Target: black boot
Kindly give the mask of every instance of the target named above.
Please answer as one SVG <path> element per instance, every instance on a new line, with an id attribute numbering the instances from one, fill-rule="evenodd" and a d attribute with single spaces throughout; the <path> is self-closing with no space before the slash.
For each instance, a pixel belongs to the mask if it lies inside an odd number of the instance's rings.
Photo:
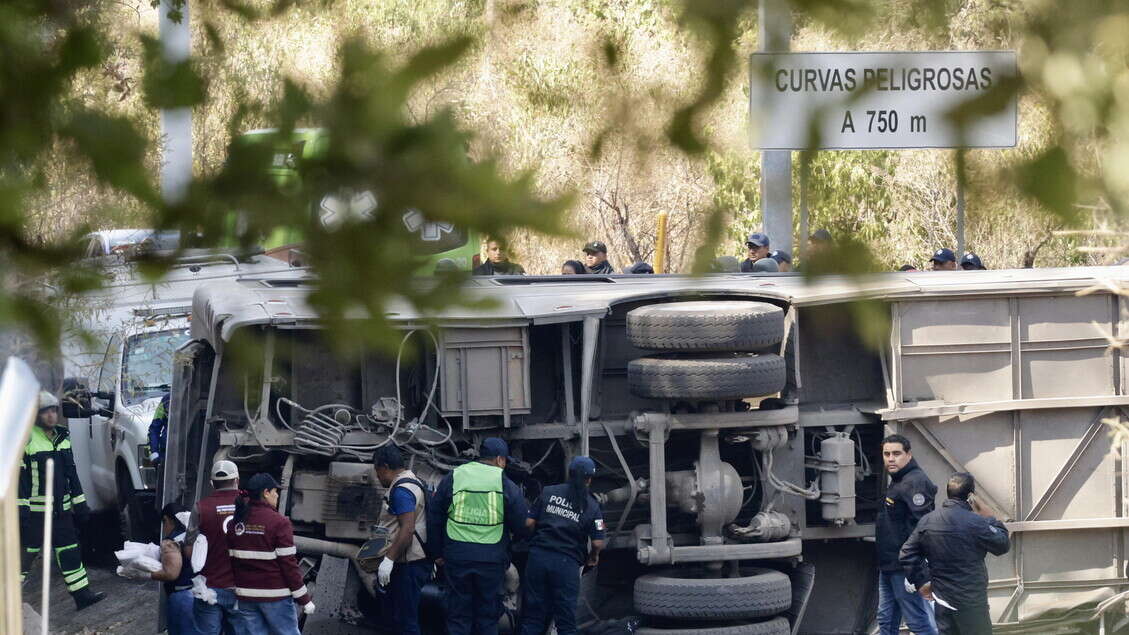
<path id="1" fill-rule="evenodd" d="M 100 592 L 93 592 L 89 587 L 85 587 L 71 594 L 76 604 L 76 610 L 80 611 L 99 602 L 105 598 L 105 594 Z"/>

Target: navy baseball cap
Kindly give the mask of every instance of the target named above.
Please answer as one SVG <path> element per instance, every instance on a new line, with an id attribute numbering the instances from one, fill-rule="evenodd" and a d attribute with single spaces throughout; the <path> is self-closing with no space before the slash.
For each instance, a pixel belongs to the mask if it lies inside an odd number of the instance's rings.
<path id="1" fill-rule="evenodd" d="M 746 245 L 750 245 L 758 247 L 766 247 L 770 245 L 770 239 L 765 233 L 750 233 L 746 241 Z"/>
<path id="2" fill-rule="evenodd" d="M 508 445 L 503 439 L 495 437 L 488 437 L 482 441 L 479 452 L 480 458 L 488 458 L 503 457 L 510 461 Z"/>
<path id="3" fill-rule="evenodd" d="M 932 255 L 931 261 L 942 262 L 956 262 L 956 258 L 954 253 L 951 249 L 943 248 L 938 250 Z"/>
<path id="4" fill-rule="evenodd" d="M 769 255 L 769 257 L 775 260 L 779 263 L 786 263 L 791 264 L 792 260 L 791 256 L 787 251 L 781 250 L 773 250 Z"/>
<path id="5" fill-rule="evenodd" d="M 584 245 L 582 251 L 586 253 L 594 253 L 596 252 L 607 253 L 607 248 L 604 242 L 598 241 L 591 241 Z"/>
<path id="6" fill-rule="evenodd" d="M 246 484 L 246 488 L 253 491 L 271 489 L 279 489 L 282 487 L 275 478 L 269 473 L 262 472 L 254 475 Z"/>
<path id="7" fill-rule="evenodd" d="M 401 468 L 404 465 L 403 456 L 399 447 L 395 443 L 390 443 L 376 449 L 373 454 L 372 463 L 374 467 L 384 466 L 393 469 Z"/>
<path id="8" fill-rule="evenodd" d="M 968 252 L 962 256 L 959 263 L 962 269 L 968 269 L 985 270 L 986 268 L 982 263 L 981 259 L 974 253 Z"/>
<path id="9" fill-rule="evenodd" d="M 571 461 L 569 465 L 569 474 L 582 474 L 585 476 L 590 477 L 594 475 L 596 471 L 596 467 L 594 461 L 590 458 L 586 456 L 576 456 Z"/>

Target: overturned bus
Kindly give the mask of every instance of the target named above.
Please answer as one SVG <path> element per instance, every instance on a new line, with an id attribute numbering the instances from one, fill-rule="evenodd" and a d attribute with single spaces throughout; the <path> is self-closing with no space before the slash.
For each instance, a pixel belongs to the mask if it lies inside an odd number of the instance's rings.
<path id="1" fill-rule="evenodd" d="M 949 273 L 916 272 L 808 281 L 797 275 L 495 277 L 468 281 L 468 296 L 493 302 L 424 317 L 405 304 L 387 309 L 400 334 L 398 351 L 336 357 L 307 301 L 314 280 L 297 276 L 249 278 L 203 285 L 193 298 L 192 339 L 177 353 L 163 500 L 191 503 L 208 492 L 207 466 L 220 457 L 234 460 L 245 475 L 270 470 L 283 484 L 280 507 L 294 522 L 301 562 L 319 609 L 316 620 L 338 619 L 358 624 L 374 618 L 374 580 L 358 551 L 373 536 L 383 494 L 368 465 L 373 450 L 392 439 L 409 454 L 415 473 L 430 483 L 472 457 L 482 436 L 503 436 L 517 459 L 506 470 L 532 499 L 543 485 L 561 482 L 571 455 L 589 454 L 599 466 L 593 483 L 607 520 L 610 547 L 597 570 L 582 577 L 580 623 L 636 616 L 647 633 L 865 633 L 874 618 L 877 589 L 873 538 L 875 517 L 886 486 L 878 445 L 890 431 L 908 436 L 919 464 L 939 484 L 956 470 L 975 475 L 980 499 L 998 510 L 1013 532 L 1012 552 L 989 560 L 991 613 L 998 632 L 1043 632 L 1085 623 L 1116 626 L 1112 611 L 1126 589 L 1126 483 L 1122 465 L 1126 435 L 1115 434 L 1129 400 L 1120 341 L 1128 314 L 1120 292 L 1129 270 L 1110 267 Z M 507 605 L 513 609 L 522 553 L 517 543 Z M 255 362 L 237 364 L 233 351 L 256 350 Z M 442 593 L 429 586 L 425 602 Z"/>

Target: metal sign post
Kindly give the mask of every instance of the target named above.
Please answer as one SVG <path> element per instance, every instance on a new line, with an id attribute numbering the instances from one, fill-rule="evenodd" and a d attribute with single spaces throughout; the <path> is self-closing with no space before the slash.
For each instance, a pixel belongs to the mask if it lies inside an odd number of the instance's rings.
<path id="1" fill-rule="evenodd" d="M 790 149 L 766 150 L 761 153 L 761 198 L 764 231 L 769 237 L 773 248 L 792 252 L 792 166 Z M 785 0 L 761 0 L 759 7 L 759 39 L 761 52 L 789 51 L 792 24 L 789 1 Z"/>
<path id="2" fill-rule="evenodd" d="M 162 196 L 166 202 L 176 202 L 183 198 L 193 174 L 192 119 L 191 107 L 161 110 L 162 156 L 160 179 Z M 171 64 L 180 63 L 189 59 L 191 47 L 191 35 L 189 25 L 189 0 L 162 0 L 159 7 L 159 30 L 163 53 L 166 61 Z M 182 17 L 178 23 L 169 18 L 169 12 L 175 9 L 179 10 Z"/>

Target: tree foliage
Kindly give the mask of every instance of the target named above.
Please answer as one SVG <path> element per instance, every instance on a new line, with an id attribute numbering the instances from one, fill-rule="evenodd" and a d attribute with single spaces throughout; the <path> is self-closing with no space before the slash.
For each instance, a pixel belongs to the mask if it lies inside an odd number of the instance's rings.
<path id="1" fill-rule="evenodd" d="M 387 299 L 398 294 L 428 310 L 456 297 L 454 279 L 423 288 L 405 282 L 417 263 L 390 216 L 332 230 L 312 224 L 304 204 L 264 175 L 270 156 L 229 142 L 249 128 L 326 127 L 334 144 L 307 187 L 374 189 L 386 209 L 418 207 L 429 217 L 508 237 L 531 271 L 552 272 L 588 238 L 605 239 L 617 264 L 654 257 L 654 214 L 671 214 L 671 268 L 690 272 L 695 257 L 737 252 L 741 235 L 761 225 L 758 155 L 747 148 L 747 58 L 758 47 L 756 3 L 739 0 L 394 0 L 299 3 L 288 0 L 177 0 L 161 9 L 192 19 L 194 58 L 178 65 L 165 62 L 155 38 L 156 11 L 147 0 L 58 3 L 15 0 L 0 4 L 0 261 L 5 271 L 0 321 L 30 324 L 46 342 L 58 338 L 50 307 L 17 283 L 51 271 L 64 292 L 89 288 L 98 278 L 62 265 L 78 258 L 72 239 L 90 228 L 127 224 L 202 231 L 207 242 L 247 242 L 279 225 L 305 225 L 311 264 L 322 282 L 315 300 L 331 321 L 358 309 L 381 317 Z M 953 245 L 954 183 L 967 184 L 970 245 L 992 266 L 1091 262 L 1096 256 L 1075 249 L 1089 239 L 1054 235 L 1063 228 L 1101 229 L 1117 237 L 1129 197 L 1129 1 L 1080 1 L 1065 12 L 1054 2 L 794 0 L 793 50 L 1019 49 L 1023 82 L 1005 88 L 1020 95 L 1020 145 L 1009 150 L 880 152 L 820 152 L 809 154 L 807 200 L 813 227 L 826 227 L 866 245 L 882 267 L 919 261 L 939 245 Z M 192 107 L 195 118 L 196 176 L 184 201 L 164 202 L 156 182 L 160 143 L 156 108 Z M 249 221 L 237 233 L 226 219 L 238 208 Z M 969 117 L 994 105 L 985 100 L 953 115 Z M 1102 258 L 1119 253 L 1115 244 L 1100 246 Z"/>

